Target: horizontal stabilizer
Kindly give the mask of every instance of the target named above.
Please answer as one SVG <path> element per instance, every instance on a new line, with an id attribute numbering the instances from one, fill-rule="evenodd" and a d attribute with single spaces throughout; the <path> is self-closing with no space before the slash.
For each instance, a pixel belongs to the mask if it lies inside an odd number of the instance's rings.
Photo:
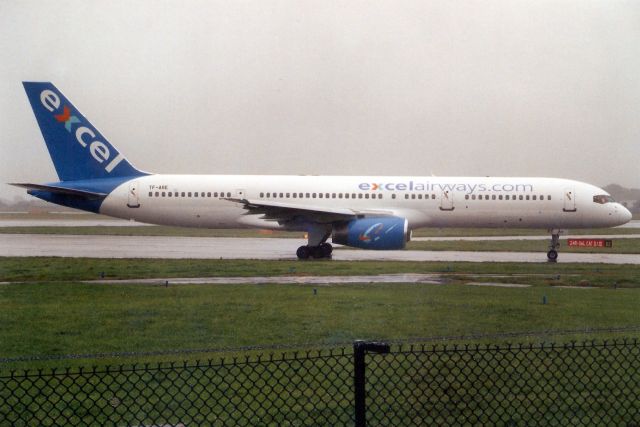
<path id="1" fill-rule="evenodd" d="M 81 197 L 89 199 L 103 199 L 108 195 L 104 193 L 94 192 L 83 190 L 55 186 L 38 184 L 26 183 L 10 183 L 10 185 L 30 189 L 28 190 L 44 191 L 52 193 L 59 194 L 69 195 Z"/>

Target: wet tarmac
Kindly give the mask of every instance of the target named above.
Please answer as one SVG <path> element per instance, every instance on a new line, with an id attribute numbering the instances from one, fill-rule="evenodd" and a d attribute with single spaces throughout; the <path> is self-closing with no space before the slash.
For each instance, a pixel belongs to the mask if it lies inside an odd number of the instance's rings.
<path id="1" fill-rule="evenodd" d="M 57 219 L 3 219 L 0 215 L 0 227 L 96 227 L 100 226 L 117 227 L 144 226 L 151 226 L 153 225 L 144 223 L 119 219 L 115 219 L 103 218 L 96 216 L 96 219 L 81 218 Z"/>
<path id="2" fill-rule="evenodd" d="M 206 259 L 261 259 L 266 260 L 283 259 L 294 260 L 297 247 L 306 243 L 304 240 L 283 238 L 221 238 L 199 237 L 133 236 L 90 236 L 66 235 L 4 234 L 0 234 L 0 256 L 47 256 L 113 258 L 160 258 L 181 259 L 185 258 Z M 420 251 L 411 250 L 391 251 L 369 251 L 336 247 L 333 260 L 414 261 L 477 262 L 546 262 L 546 252 L 538 252 Z M 640 254 L 580 253 L 561 253 L 558 262 L 570 263 L 640 264 Z"/>
<path id="3" fill-rule="evenodd" d="M 538 241 L 547 240 L 551 240 L 550 234 L 549 236 L 481 236 L 465 237 L 461 236 L 453 237 L 417 237 L 410 239 L 413 241 L 503 241 L 526 240 Z M 569 238 L 594 239 L 619 239 L 640 238 L 640 234 L 613 234 L 609 235 L 582 235 L 560 236 L 560 240 L 566 240 Z"/>
<path id="4" fill-rule="evenodd" d="M 180 285 L 205 284 L 288 284 L 313 285 L 350 284 L 385 283 L 411 283 L 432 284 L 436 285 L 445 283 L 443 276 L 434 274 L 391 274 L 387 275 L 332 276 L 276 276 L 270 277 L 262 276 L 240 277 L 213 277 L 191 278 L 166 278 L 144 279 L 109 280 L 98 280 L 86 281 L 83 283 L 98 284 L 117 284 L 121 283 L 132 284 Z"/>

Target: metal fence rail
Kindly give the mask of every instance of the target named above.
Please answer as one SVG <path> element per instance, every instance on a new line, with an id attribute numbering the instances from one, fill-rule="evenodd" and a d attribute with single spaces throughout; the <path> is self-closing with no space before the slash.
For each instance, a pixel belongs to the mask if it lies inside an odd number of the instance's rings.
<path id="1" fill-rule="evenodd" d="M 326 350 L 285 355 L 189 363 L 154 364 L 83 369 L 13 371 L 0 374 L 0 425 L 23 426 L 83 425 L 186 425 L 228 426 L 297 425 L 475 425 L 640 425 L 640 344 L 635 339 L 562 345 L 480 346 L 391 346 L 359 342 L 351 349 Z"/>

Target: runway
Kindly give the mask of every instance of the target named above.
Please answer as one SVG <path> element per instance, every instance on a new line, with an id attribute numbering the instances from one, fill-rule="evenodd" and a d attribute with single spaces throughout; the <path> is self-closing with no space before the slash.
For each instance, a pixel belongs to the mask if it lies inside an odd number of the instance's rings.
<path id="1" fill-rule="evenodd" d="M 294 260 L 297 247 L 307 242 L 301 239 L 265 238 L 220 238 L 198 237 L 132 236 L 98 236 L 19 234 L 0 234 L 0 256 L 49 256 L 72 257 L 113 258 L 229 259 Z M 501 262 L 546 262 L 546 252 L 489 252 L 447 251 L 369 251 L 336 247 L 332 259 L 353 261 L 362 260 L 386 261 Z M 576 253 L 561 253 L 558 262 L 570 263 L 640 264 L 640 254 Z"/>

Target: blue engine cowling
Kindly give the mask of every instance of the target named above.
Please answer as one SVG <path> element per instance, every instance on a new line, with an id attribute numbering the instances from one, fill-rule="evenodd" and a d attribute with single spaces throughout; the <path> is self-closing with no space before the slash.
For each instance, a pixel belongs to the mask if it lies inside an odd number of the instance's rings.
<path id="1" fill-rule="evenodd" d="M 355 219 L 333 227 L 332 238 L 333 243 L 354 247 L 366 249 L 383 250 L 388 250 L 403 249 L 410 239 L 410 235 L 408 231 L 408 220 L 398 217 L 372 217 L 368 218 Z"/>

